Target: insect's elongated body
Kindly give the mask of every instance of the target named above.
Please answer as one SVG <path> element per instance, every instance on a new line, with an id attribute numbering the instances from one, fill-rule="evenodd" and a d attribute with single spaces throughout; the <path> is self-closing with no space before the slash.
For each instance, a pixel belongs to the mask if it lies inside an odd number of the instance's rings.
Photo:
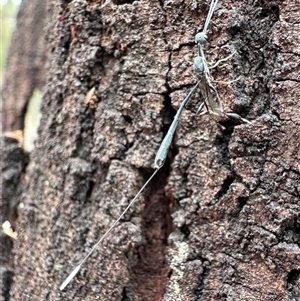
<path id="1" fill-rule="evenodd" d="M 251 124 L 251 122 L 237 114 L 232 112 L 225 112 L 221 101 L 217 91 L 211 82 L 210 75 L 207 66 L 206 62 L 204 57 L 197 56 L 194 61 L 194 65 L 193 65 L 195 73 L 199 80 L 199 84 L 201 93 L 203 97 L 204 102 L 199 106 L 198 112 L 202 111 L 202 110 L 205 105 L 205 109 L 216 122 L 226 121 L 228 118 L 232 118 L 244 121 L 243 122 Z M 202 112 L 203 114 L 207 112 Z M 203 70 L 203 72 L 200 71 Z"/>
<path id="2" fill-rule="evenodd" d="M 197 87 L 200 87 L 204 102 L 200 106 L 199 111 L 201 111 L 204 106 L 209 114 L 217 121 L 223 120 L 225 118 L 231 117 L 243 120 L 244 122 L 249 122 L 238 115 L 234 113 L 225 113 L 219 96 L 216 89 L 212 84 L 209 69 L 205 57 L 203 47 L 207 38 L 206 32 L 212 16 L 217 4 L 218 0 L 212 0 L 210 6 L 203 30 L 203 31 L 196 35 L 196 41 L 199 52 L 194 61 L 194 70 L 198 80 L 196 84 L 181 104 L 167 133 L 160 146 L 155 158 L 154 165 L 155 169 L 151 176 L 128 205 L 118 218 L 102 236 L 92 248 L 90 251 L 73 270 L 65 280 L 60 287 L 60 290 L 63 290 L 75 276 L 79 271 L 81 267 L 97 247 L 108 235 L 137 199 L 144 189 L 163 165 L 166 159 L 168 152 L 170 146 L 180 118 L 183 110 Z"/>
<path id="3" fill-rule="evenodd" d="M 216 122 L 220 122 L 225 120 L 229 118 L 233 118 L 238 119 L 251 124 L 248 120 L 243 118 L 237 114 L 230 112 L 226 113 L 223 108 L 222 102 L 216 89 L 213 85 L 211 81 L 211 77 L 210 73 L 205 56 L 203 48 L 207 40 L 207 36 L 206 34 L 208 25 L 209 25 L 212 14 L 217 4 L 218 0 L 216 0 L 211 2 L 210 8 L 205 24 L 204 28 L 202 32 L 196 34 L 195 39 L 198 49 L 198 56 L 194 60 L 193 68 L 196 76 L 199 80 L 200 84 L 199 84 L 204 103 L 200 105 L 198 112 L 202 110 L 205 105 L 206 110 L 210 115 Z M 220 61 L 224 61 L 232 57 L 232 54 L 226 58 Z M 215 66 L 219 64 L 216 62 Z"/>
<path id="4" fill-rule="evenodd" d="M 179 120 L 184 108 L 195 90 L 200 82 L 199 80 L 197 83 L 184 100 L 181 104 L 166 135 L 161 144 L 159 150 L 158 150 L 156 155 L 154 165 L 155 163 L 155 168 L 159 168 L 162 167 L 165 161 L 170 146 L 173 139 L 174 134 L 176 130 Z"/>

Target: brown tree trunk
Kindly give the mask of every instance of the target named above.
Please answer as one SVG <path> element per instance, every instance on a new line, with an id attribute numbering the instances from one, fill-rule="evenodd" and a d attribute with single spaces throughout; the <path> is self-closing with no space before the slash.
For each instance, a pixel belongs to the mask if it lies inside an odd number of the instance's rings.
<path id="1" fill-rule="evenodd" d="M 29 101 L 33 93 L 34 89 L 42 89 L 45 82 L 45 62 L 46 56 L 45 39 L 43 31 L 46 15 L 46 5 L 45 1 L 33 0 L 23 0 L 17 18 L 16 31 L 15 29 L 9 49 L 9 53 L 2 92 L 3 100 L 0 116 L 2 130 L 0 139 L 1 143 L 0 147 L 1 155 L 1 191 L 0 214 L 0 224 L 10 221 L 14 230 L 17 216 L 17 206 L 19 195 L 26 192 L 20 184 L 24 169 L 28 161 L 28 154 L 22 149 L 24 123 L 25 113 L 27 109 Z M 1 253 L 0 266 L 0 300 L 9 300 L 9 293 L 14 271 L 12 248 L 13 248 L 13 241 L 1 231 L 0 236 Z"/>
<path id="2" fill-rule="evenodd" d="M 208 30 L 207 60 L 214 62 L 234 51 L 236 56 L 211 71 L 216 81 L 239 80 L 229 85 L 215 83 L 225 108 L 251 120 L 252 125 L 238 124 L 230 119 L 221 127 L 208 116 L 197 115 L 197 109 L 202 100 L 199 91 L 195 94 L 183 115 L 166 163 L 130 211 L 82 268 L 70 285 L 61 293 L 58 288 L 62 281 L 127 205 L 152 172 L 154 156 L 181 102 L 196 81 L 191 67 L 197 51 L 194 41 L 195 34 L 202 29 L 209 5 L 206 1 L 100 1 L 88 2 L 76 0 L 50 3 L 51 21 L 48 25 L 48 72 L 38 139 L 20 187 L 22 207 L 18 221 L 18 237 L 15 247 L 15 275 L 10 300 L 246 300 L 300 300 L 300 266 L 299 177 L 300 173 L 299 134 L 299 13 L 299 1 L 220 1 Z"/>

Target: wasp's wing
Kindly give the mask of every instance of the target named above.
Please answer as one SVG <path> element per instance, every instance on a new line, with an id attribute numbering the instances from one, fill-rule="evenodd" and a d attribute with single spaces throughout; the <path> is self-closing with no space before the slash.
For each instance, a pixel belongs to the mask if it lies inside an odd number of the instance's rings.
<path id="1" fill-rule="evenodd" d="M 222 116 L 223 110 L 222 104 L 220 98 L 216 89 L 211 83 L 207 77 L 203 76 L 200 82 L 200 85 L 201 93 L 203 97 L 205 104 L 206 108 L 210 115 L 218 116 Z"/>

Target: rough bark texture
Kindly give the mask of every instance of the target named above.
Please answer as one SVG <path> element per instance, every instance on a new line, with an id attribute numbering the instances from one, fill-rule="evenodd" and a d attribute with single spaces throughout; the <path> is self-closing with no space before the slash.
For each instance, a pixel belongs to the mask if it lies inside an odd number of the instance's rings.
<path id="1" fill-rule="evenodd" d="M 18 191 L 18 186 L 22 172 L 22 168 L 24 165 L 24 153 L 21 146 L 16 139 L 5 137 L 3 137 L 0 150 L 1 154 L 1 191 L 0 214 L 0 223 L 2 226 L 5 221 L 9 220 L 14 230 L 15 228 L 15 221 L 17 217 L 16 202 Z M 0 233 L 1 256 L 0 263 L 0 300 L 8 300 L 10 287 L 12 282 L 12 278 L 14 270 L 12 250 L 13 248 L 13 240 L 2 231 Z"/>
<path id="2" fill-rule="evenodd" d="M 1 191 L 0 214 L 0 224 L 8 220 L 14 229 L 17 216 L 17 211 L 18 193 L 26 192 L 18 188 L 26 165 L 28 161 L 28 155 L 22 149 L 24 118 L 28 103 L 35 88 L 42 89 L 45 81 L 45 39 L 43 31 L 46 14 L 46 5 L 45 1 L 33 0 L 23 0 L 17 18 L 17 24 L 9 50 L 9 52 L 2 93 L 3 99 L 0 116 L 1 128 L 0 138 L 1 164 Z M 12 253 L 13 241 L 1 231 L 0 236 L 1 253 L 0 266 L 0 300 L 9 300 L 9 292 L 14 269 L 13 264 Z"/>
<path id="3" fill-rule="evenodd" d="M 195 95 L 183 115 L 166 164 L 123 220 L 86 263 L 70 286 L 63 293 L 58 290 L 60 283 L 126 206 L 152 172 L 151 166 L 157 149 L 181 101 L 195 82 L 191 66 L 196 53 L 193 36 L 202 29 L 208 8 L 207 1 L 99 1 L 89 2 L 77 1 L 53 1 L 49 9 L 52 13 L 52 22 L 48 26 L 49 59 L 47 84 L 43 104 L 43 114 L 38 139 L 21 188 L 23 192 L 21 200 L 25 205 L 18 220 L 19 236 L 15 250 L 15 274 L 11 300 L 227 300 L 295 301 L 300 299 L 300 267 L 299 176 L 300 172 L 299 135 L 300 112 L 299 105 L 299 1 L 220 1 L 208 31 L 207 60 L 215 61 L 228 55 L 224 46 L 237 53 L 232 60 L 213 70 L 214 79 L 221 81 L 239 78 L 233 85 L 217 85 L 224 106 L 251 120 L 253 125 L 238 125 L 228 120 L 224 131 L 208 117 L 195 114 L 201 101 L 200 92 Z"/>

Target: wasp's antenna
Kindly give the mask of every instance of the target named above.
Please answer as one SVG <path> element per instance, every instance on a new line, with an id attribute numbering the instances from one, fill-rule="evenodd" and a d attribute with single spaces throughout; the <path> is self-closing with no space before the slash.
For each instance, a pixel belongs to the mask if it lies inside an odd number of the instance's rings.
<path id="1" fill-rule="evenodd" d="M 203 30 L 203 33 L 206 34 L 207 29 L 210 23 L 212 16 L 217 4 L 218 0 L 212 0 L 210 6 L 210 7 L 205 23 Z"/>

